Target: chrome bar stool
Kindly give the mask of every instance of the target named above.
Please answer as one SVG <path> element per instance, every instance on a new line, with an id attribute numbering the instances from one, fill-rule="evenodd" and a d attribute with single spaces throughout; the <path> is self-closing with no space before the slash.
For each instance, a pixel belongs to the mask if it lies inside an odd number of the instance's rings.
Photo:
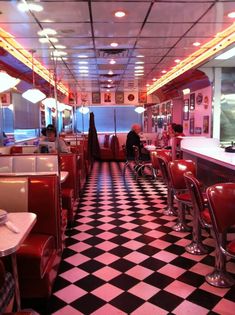
<path id="1" fill-rule="evenodd" d="M 188 190 L 191 196 L 192 202 L 192 213 L 193 219 L 192 242 L 185 247 L 186 251 L 192 254 L 199 255 L 203 255 L 209 253 L 208 247 L 202 243 L 202 235 L 201 230 L 207 228 L 211 229 L 211 220 L 209 210 L 207 207 L 207 199 L 206 195 L 202 191 L 202 186 L 196 177 L 190 172 L 186 172 L 184 175 L 185 182 Z"/>
<path id="2" fill-rule="evenodd" d="M 232 287 L 235 283 L 235 278 L 229 274 L 226 270 L 226 258 L 229 257 L 235 259 L 235 238 L 231 240 L 228 240 L 228 236 L 231 232 L 234 233 L 235 221 L 235 183 L 220 183 L 209 187 L 206 191 L 214 234 L 216 243 L 215 263 L 214 270 L 210 274 L 206 275 L 206 281 L 210 284 L 217 287 Z"/>

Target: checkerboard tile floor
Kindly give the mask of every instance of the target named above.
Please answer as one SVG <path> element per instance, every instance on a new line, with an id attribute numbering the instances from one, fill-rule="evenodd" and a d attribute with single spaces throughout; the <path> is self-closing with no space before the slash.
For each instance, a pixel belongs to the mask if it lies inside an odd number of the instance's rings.
<path id="1" fill-rule="evenodd" d="M 190 241 L 191 237 L 190 233 L 177 233 L 171 229 L 176 217 L 165 216 L 162 211 L 166 206 L 166 188 L 161 180 L 154 181 L 149 178 L 140 178 L 137 183 L 128 168 L 124 181 L 122 173 L 124 163 L 100 163 L 96 162 L 85 188 L 79 207 L 74 228 L 68 232 L 63 258 L 55 285 L 53 295 L 49 303 L 50 314 L 57 315 L 74 315 L 87 314 L 102 315 L 106 314 L 119 315 L 126 314 L 137 315 L 194 314 L 198 315 L 211 314 L 235 315 L 235 287 L 224 289 L 215 288 L 207 284 L 204 277 L 212 268 L 214 261 L 214 241 L 205 233 L 205 242 L 211 249 L 210 255 L 194 256 L 187 253 L 184 248 Z M 235 274 L 235 262 L 230 261 L 227 265 L 230 272 Z"/>

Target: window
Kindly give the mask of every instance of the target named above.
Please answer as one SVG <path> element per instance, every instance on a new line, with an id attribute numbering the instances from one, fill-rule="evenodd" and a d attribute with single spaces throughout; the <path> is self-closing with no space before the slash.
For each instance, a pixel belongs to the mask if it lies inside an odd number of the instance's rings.
<path id="1" fill-rule="evenodd" d="M 103 132 L 112 133 L 116 131 L 119 132 L 129 132 L 130 128 L 133 123 L 140 123 L 141 125 L 142 119 L 142 115 L 135 112 L 134 109 L 136 107 L 127 105 L 125 106 L 90 106 L 89 109 L 94 113 L 95 119 L 95 124 L 97 132 Z M 90 117 L 89 113 L 84 115 L 80 113 L 77 108 L 76 115 L 76 121 L 77 131 L 84 132 L 88 132 L 89 128 L 89 117 Z"/>

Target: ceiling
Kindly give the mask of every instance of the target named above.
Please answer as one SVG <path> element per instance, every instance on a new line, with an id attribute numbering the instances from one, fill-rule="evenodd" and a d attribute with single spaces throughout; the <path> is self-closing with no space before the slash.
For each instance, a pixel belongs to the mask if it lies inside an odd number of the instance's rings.
<path id="1" fill-rule="evenodd" d="M 56 66 L 56 70 L 59 80 L 72 89 L 84 91 L 104 91 L 108 89 L 112 91 L 134 90 L 146 90 L 146 84 L 152 84 L 155 79 L 161 78 L 163 70 L 170 71 L 176 64 L 175 59 L 182 60 L 200 48 L 193 46 L 193 43 L 198 42 L 202 45 L 211 40 L 217 33 L 221 32 L 232 24 L 235 20 L 227 17 L 228 12 L 235 11 L 235 1 L 217 0 L 151 0 L 102 1 L 96 0 L 85 1 L 48 0 L 44 1 L 33 1 L 43 6 L 43 11 L 39 12 L 30 11 L 21 13 L 16 6 L 22 1 L 0 1 L 0 27 L 14 36 L 15 40 L 27 50 L 35 49 L 34 57 L 48 69 L 54 71 Z M 56 30 L 56 35 L 50 36 L 56 38 L 59 42 L 40 44 L 38 32 L 47 28 Z M 57 45 L 62 45 L 66 47 L 57 51 L 65 51 L 67 55 L 53 62 L 51 54 Z M 123 10 L 127 14 L 122 18 L 114 17 L 114 11 Z M 143 70 L 134 67 L 144 67 L 143 76 L 134 76 L 136 70 Z M 20 71 L 20 65 L 13 61 L 8 61 L 9 66 L 14 67 Z M 109 45 L 114 42 L 118 43 L 118 47 L 113 48 Z M 109 63 L 112 59 L 116 61 L 115 65 Z M 31 3 L 24 0 L 23 3 Z M 113 74 L 108 74 L 110 70 Z"/>

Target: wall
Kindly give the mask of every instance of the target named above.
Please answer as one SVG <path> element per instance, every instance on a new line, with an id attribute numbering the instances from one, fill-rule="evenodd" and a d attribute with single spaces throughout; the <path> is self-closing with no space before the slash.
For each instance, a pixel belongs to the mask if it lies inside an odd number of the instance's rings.
<path id="1" fill-rule="evenodd" d="M 212 102 L 212 89 L 209 85 L 208 87 L 194 91 L 193 93 L 184 96 L 184 105 L 189 107 L 189 112 L 183 112 L 183 128 L 185 136 L 200 136 L 211 137 L 211 124 Z"/>

